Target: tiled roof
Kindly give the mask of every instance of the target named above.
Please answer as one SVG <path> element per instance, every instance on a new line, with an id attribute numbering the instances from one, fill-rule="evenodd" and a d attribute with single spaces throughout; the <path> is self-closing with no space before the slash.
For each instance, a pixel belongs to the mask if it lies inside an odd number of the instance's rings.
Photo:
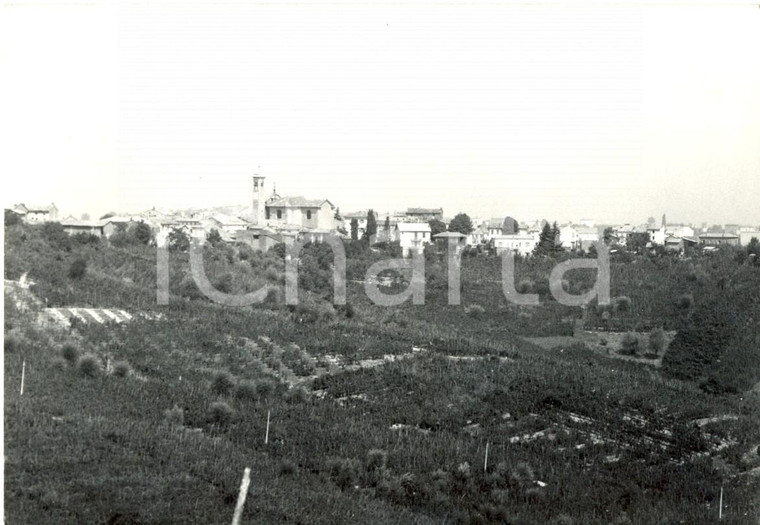
<path id="1" fill-rule="evenodd" d="M 237 226 L 244 226 L 248 224 L 247 222 L 239 218 L 227 215 L 221 214 L 216 214 L 209 217 L 219 223 L 224 225 Z"/>
<path id="2" fill-rule="evenodd" d="M 295 196 L 291 197 L 279 197 L 266 203 L 267 206 L 276 207 L 282 207 L 301 208 L 305 207 L 310 208 L 318 208 L 322 206 L 322 204 L 326 202 L 332 206 L 329 200 L 325 199 L 307 199 L 301 196 Z"/>
<path id="3" fill-rule="evenodd" d="M 737 239 L 738 237 L 737 235 L 725 233 L 703 233 L 698 236 L 701 238 L 724 239 Z"/>
<path id="4" fill-rule="evenodd" d="M 407 208 L 406 214 L 442 214 L 443 211 L 442 208 Z"/>

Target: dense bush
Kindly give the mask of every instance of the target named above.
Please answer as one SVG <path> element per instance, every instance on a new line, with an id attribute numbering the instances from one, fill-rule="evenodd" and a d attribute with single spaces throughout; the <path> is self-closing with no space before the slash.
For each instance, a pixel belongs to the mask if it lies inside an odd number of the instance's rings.
<path id="1" fill-rule="evenodd" d="M 81 375 L 92 378 L 92 377 L 96 377 L 101 374 L 102 368 L 101 363 L 97 356 L 90 354 L 86 354 L 78 359 L 77 368 Z"/>
<path id="2" fill-rule="evenodd" d="M 219 370 L 214 373 L 211 383 L 211 390 L 214 394 L 226 396 L 230 394 L 235 386 L 235 379 L 227 370 Z"/>
<path id="3" fill-rule="evenodd" d="M 660 327 L 651 332 L 649 335 L 648 347 L 651 352 L 658 355 L 663 351 L 665 344 L 665 335 L 664 331 Z"/>
<path id="4" fill-rule="evenodd" d="M 620 312 L 628 312 L 631 308 L 631 301 L 630 297 L 626 296 L 615 297 L 613 302 L 615 311 Z"/>
<path id="5" fill-rule="evenodd" d="M 372 449 L 368 451 L 366 461 L 366 469 L 369 471 L 373 471 L 385 468 L 387 464 L 388 455 L 386 451 L 379 449 Z"/>
<path id="6" fill-rule="evenodd" d="M 59 222 L 46 222 L 41 226 L 40 230 L 42 237 L 54 250 L 71 251 L 71 239 Z"/>
<path id="7" fill-rule="evenodd" d="M 627 333 L 621 342 L 621 347 L 619 351 L 620 354 L 630 356 L 637 355 L 639 351 L 640 343 L 639 339 L 636 335 L 631 333 Z"/>
<path id="8" fill-rule="evenodd" d="M 132 372 L 131 366 L 128 362 L 124 361 L 119 361 L 113 364 L 113 375 L 117 377 L 128 377 Z"/>
<path id="9" fill-rule="evenodd" d="M 217 401 L 210 404 L 208 410 L 208 419 L 209 423 L 222 427 L 227 426 L 233 419 L 235 412 L 230 406 L 230 405 L 223 401 Z"/>
<path id="10" fill-rule="evenodd" d="M 285 395 L 285 402 L 292 404 L 299 404 L 303 403 L 307 401 L 309 396 L 308 391 L 302 386 L 297 386 L 287 391 Z"/>
<path id="11" fill-rule="evenodd" d="M 69 278 L 74 279 L 80 279 L 84 277 L 86 273 L 87 269 L 87 262 L 83 259 L 79 258 L 74 260 L 70 266 L 68 274 Z"/>
<path id="12" fill-rule="evenodd" d="M 329 472 L 334 482 L 343 490 L 350 488 L 358 483 L 361 465 L 359 461 L 355 459 L 341 458 L 334 458 L 328 464 Z"/>
<path id="13" fill-rule="evenodd" d="M 18 338 L 13 336 L 6 336 L 4 339 L 4 353 L 11 353 L 15 352 L 19 349 L 20 345 Z"/>
<path id="14" fill-rule="evenodd" d="M 65 360 L 71 364 L 75 364 L 79 356 L 79 351 L 72 343 L 67 343 L 62 346 L 61 351 L 61 355 Z"/>
<path id="15" fill-rule="evenodd" d="M 256 383 L 252 381 L 245 380 L 238 383 L 235 389 L 235 397 L 242 401 L 256 401 L 259 395 L 257 391 L 257 387 Z"/>

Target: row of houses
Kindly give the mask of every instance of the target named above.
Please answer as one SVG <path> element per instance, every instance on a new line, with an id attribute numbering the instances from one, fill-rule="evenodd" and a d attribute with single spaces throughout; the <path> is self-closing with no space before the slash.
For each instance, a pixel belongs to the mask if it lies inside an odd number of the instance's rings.
<path id="1" fill-rule="evenodd" d="M 643 226 L 633 226 L 629 224 L 613 228 L 613 240 L 621 244 L 626 244 L 636 235 L 647 235 L 651 246 L 662 246 L 671 251 L 683 252 L 686 248 L 700 246 L 708 249 L 715 249 L 725 246 L 746 246 L 754 238 L 760 239 L 760 230 L 752 227 L 742 227 L 735 229 L 736 233 L 728 232 L 710 232 L 705 230 L 698 232 L 691 225 L 677 224 L 667 224 L 666 217 L 664 214 L 660 225 L 650 224 Z"/>
<path id="2" fill-rule="evenodd" d="M 266 177 L 255 174 L 252 178 L 252 196 L 250 208 L 194 210 L 178 213 L 153 208 L 134 215 L 107 217 L 97 221 L 81 220 L 71 217 L 59 219 L 56 204 L 41 206 L 18 204 L 9 209 L 27 223 L 58 221 L 69 234 L 86 233 L 101 237 L 109 237 L 120 230 L 141 222 L 149 225 L 159 243 L 164 243 L 172 230 L 182 230 L 192 238 L 203 239 L 213 230 L 218 231 L 223 240 L 241 242 L 259 250 L 266 250 L 278 243 L 291 244 L 297 240 L 321 241 L 328 235 L 338 233 L 350 237 L 352 221 L 356 221 L 358 237 L 363 237 L 367 229 L 368 214 L 366 210 L 341 214 L 329 198 L 310 199 L 300 196 L 280 196 L 274 187 L 267 196 Z M 703 246 L 746 245 L 753 237 L 760 238 L 760 232 L 752 228 L 739 228 L 736 233 L 697 233 L 690 225 L 667 224 L 664 215 L 660 225 L 635 226 L 628 224 L 612 228 L 612 241 L 625 245 L 636 234 L 647 234 L 650 244 L 665 246 L 668 250 L 682 251 L 688 246 Z M 472 219 L 474 229 L 469 235 L 456 237 L 461 246 L 489 244 L 498 253 L 509 251 L 523 255 L 531 254 L 537 246 L 546 221 L 522 223 L 509 216 L 502 218 Z M 380 214 L 373 211 L 379 240 L 398 241 L 405 255 L 422 249 L 434 240 L 430 221 L 444 221 L 443 208 L 426 208 L 416 207 L 397 212 Z M 587 250 L 601 238 L 600 229 L 593 220 L 585 219 L 576 224 L 564 224 L 559 227 L 559 244 L 566 250 Z"/>

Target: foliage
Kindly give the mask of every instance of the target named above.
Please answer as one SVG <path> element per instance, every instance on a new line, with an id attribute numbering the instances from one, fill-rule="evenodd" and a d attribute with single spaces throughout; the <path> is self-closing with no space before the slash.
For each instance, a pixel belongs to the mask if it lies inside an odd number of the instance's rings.
<path id="1" fill-rule="evenodd" d="M 710 321 L 729 334 L 718 358 L 684 381 L 674 381 L 670 365 L 685 373 L 701 346 L 688 344 L 664 354 L 665 372 L 573 343 L 549 352 L 519 337 L 553 335 L 567 331 L 580 316 L 592 327 L 610 308 L 565 308 L 544 294 L 554 260 L 543 258 L 516 259 L 515 282 L 530 281 L 542 294 L 538 307 L 511 305 L 499 291 L 500 259 L 486 255 L 462 260 L 462 306 L 446 305 L 446 288 L 426 290 L 426 304 L 385 308 L 369 303 L 361 283 L 349 282 L 348 297 L 354 316 L 337 315 L 322 289 L 300 291 L 308 308 L 332 308 L 328 322 L 303 322 L 294 309 L 224 308 L 205 300 L 182 300 L 177 293 L 189 270 L 186 253 L 171 255 L 171 302 L 160 309 L 160 318 L 140 317 L 118 325 L 81 324 L 72 331 L 37 329 L 33 317 L 6 307 L 6 328 L 23 343 L 23 352 L 6 353 L 6 456 L 6 512 L 9 522 L 29 523 L 188 522 L 212 523 L 233 512 L 243 464 L 252 468 L 269 495 L 246 509 L 246 519 L 253 522 L 346 523 L 350 522 L 423 523 L 451 521 L 455 516 L 470 521 L 546 523 L 572 516 L 576 523 L 658 523 L 704 523 L 714 520 L 721 482 L 730 490 L 733 516 L 752 515 L 760 485 L 740 459 L 760 440 L 757 396 L 732 394 L 760 379 L 756 314 L 759 273 L 748 265 L 738 265 L 731 253 L 687 260 L 630 256 L 629 262 L 612 261 L 612 295 L 631 297 L 631 308 L 609 319 L 627 331 L 646 324 L 687 334 L 703 323 L 703 312 L 726 310 L 727 317 Z M 155 300 L 155 252 L 146 246 L 73 245 L 70 252 L 54 249 L 34 226 L 22 225 L 6 230 L 6 274 L 15 279 L 28 271 L 34 295 L 62 305 L 111 306 L 150 314 Z M 281 272 L 283 260 L 274 253 L 250 253 L 243 262 L 238 253 L 210 247 L 204 255 L 211 280 L 230 272 L 233 292 L 261 284 L 267 271 Z M 54 349 L 67 341 L 103 360 L 116 355 L 139 371 L 139 380 L 79 381 L 61 369 Z M 209 380 L 213 370 L 227 370 L 235 379 L 234 395 L 224 398 L 233 415 L 222 428 L 209 413 Z M 348 247 L 350 272 L 361 276 L 369 263 L 389 257 L 393 247 Z M 316 244 L 303 250 L 309 269 L 330 272 L 331 257 Z M 314 381 L 296 378 L 284 353 L 314 360 Z M 85 257 L 92 270 L 83 280 L 66 281 L 66 269 L 76 257 Z M 567 273 L 567 288 L 580 291 L 593 283 L 594 271 Z M 674 308 L 673 300 L 684 293 L 693 296 L 690 316 Z M 693 420 L 726 414 L 739 418 L 696 427 Z M 27 365 L 29 393 L 17 395 L 23 358 Z M 269 445 L 263 444 L 268 410 L 272 410 Z M 465 304 L 484 307 L 478 316 L 466 315 Z M 489 443 L 489 468 L 483 472 L 484 446 Z M 426 265 L 439 265 L 442 259 L 433 253 Z M 705 275 L 690 280 L 692 268 Z"/>
<path id="2" fill-rule="evenodd" d="M 209 424 L 225 427 L 231 423 L 235 414 L 235 412 L 229 404 L 223 401 L 217 401 L 210 404 L 209 406 L 207 415 Z"/>
<path id="3" fill-rule="evenodd" d="M 72 279 L 82 279 L 85 275 L 87 271 L 87 264 L 86 260 L 80 258 L 76 258 L 71 264 L 69 268 L 68 276 Z"/>
<path id="4" fill-rule="evenodd" d="M 213 245 L 222 242 L 222 238 L 220 233 L 219 232 L 216 228 L 212 228 L 207 235 L 206 240 Z"/>
<path id="5" fill-rule="evenodd" d="M 648 346 L 650 351 L 654 354 L 658 355 L 664 350 L 665 344 L 665 332 L 661 328 L 657 328 L 650 333 L 649 338 Z"/>
<path id="6" fill-rule="evenodd" d="M 614 229 L 611 227 L 605 227 L 603 231 L 603 241 L 606 245 L 610 245 L 612 243 L 614 235 Z"/>
<path id="7" fill-rule="evenodd" d="M 140 243 L 144 245 L 148 245 L 153 239 L 153 233 L 149 225 L 144 222 L 140 221 L 134 227 L 133 234 L 136 242 Z"/>
<path id="8" fill-rule="evenodd" d="M 472 222 L 469 216 L 465 213 L 460 212 L 451 220 L 448 226 L 448 231 L 461 233 L 465 235 L 469 235 L 474 229 Z"/>
<path id="9" fill-rule="evenodd" d="M 354 217 L 354 218 L 351 219 L 350 224 L 350 234 L 351 240 L 356 241 L 358 240 L 358 219 Z"/>
<path id="10" fill-rule="evenodd" d="M 163 422 L 168 426 L 173 427 L 180 427 L 184 425 L 185 418 L 184 409 L 175 404 L 173 408 L 165 410 L 163 414 L 164 414 Z"/>
<path id="11" fill-rule="evenodd" d="M 92 378 L 98 376 L 102 371 L 102 367 L 99 359 L 96 355 L 90 354 L 85 354 L 78 359 L 77 366 L 78 370 L 81 375 Z"/>
<path id="12" fill-rule="evenodd" d="M 40 228 L 41 234 L 43 238 L 53 249 L 61 251 L 71 251 L 71 238 L 65 231 L 60 223 L 56 222 L 45 222 Z"/>
<path id="13" fill-rule="evenodd" d="M 113 375 L 117 377 L 121 377 L 122 378 L 130 376 L 132 372 L 132 369 L 129 363 L 125 361 L 119 361 L 113 364 Z"/>
<path id="14" fill-rule="evenodd" d="M 539 241 L 533 251 L 534 255 L 544 256 L 557 254 L 564 252 L 560 244 L 559 229 L 556 222 L 551 227 L 548 222 L 545 222 L 539 235 Z"/>
<path id="15" fill-rule="evenodd" d="M 620 354 L 630 356 L 637 355 L 639 351 L 640 347 L 640 340 L 635 334 L 631 333 L 627 333 L 623 339 L 621 343 L 621 347 L 619 351 Z"/>
<path id="16" fill-rule="evenodd" d="M 507 216 L 504 220 L 502 226 L 502 234 L 507 235 L 517 234 L 519 231 L 519 224 L 517 220 L 511 217 Z"/>
<path id="17" fill-rule="evenodd" d="M 235 386 L 235 379 L 227 370 L 219 370 L 214 373 L 211 384 L 211 390 L 214 394 L 221 395 L 229 395 Z"/>
<path id="18" fill-rule="evenodd" d="M 168 235 L 167 239 L 169 247 L 171 251 L 184 252 L 188 251 L 190 247 L 190 239 L 186 232 L 179 228 L 173 228 Z"/>
<path id="19" fill-rule="evenodd" d="M 61 355 L 63 359 L 72 365 L 76 363 L 79 357 L 79 351 L 76 346 L 70 343 L 67 343 L 62 346 L 61 351 Z"/>
<path id="20" fill-rule="evenodd" d="M 631 301 L 630 297 L 626 296 L 620 296 L 615 298 L 614 298 L 613 302 L 614 308 L 616 312 L 626 312 L 630 311 L 631 307 Z"/>
<path id="21" fill-rule="evenodd" d="M 639 254 L 643 254 L 646 248 L 650 241 L 649 232 L 635 232 L 630 235 L 626 243 L 626 247 L 628 251 L 633 252 Z"/>
<path id="22" fill-rule="evenodd" d="M 369 471 L 374 471 L 386 468 L 387 463 L 388 459 L 388 455 L 386 451 L 379 449 L 372 449 L 367 452 L 366 463 L 366 469 Z"/>
<path id="23" fill-rule="evenodd" d="M 71 240 L 78 244 L 85 245 L 95 245 L 99 244 L 101 240 L 100 237 L 94 234 L 85 232 L 79 232 L 72 235 Z"/>
<path id="24" fill-rule="evenodd" d="M 447 228 L 446 224 L 442 221 L 438 219 L 431 219 L 428 223 L 431 229 L 431 238 L 432 238 L 441 233 L 446 232 Z"/>
<path id="25" fill-rule="evenodd" d="M 377 225 L 375 213 L 372 209 L 369 209 L 367 215 L 367 224 L 366 229 L 364 233 L 363 239 L 368 242 L 371 240 L 376 238 L 377 232 Z"/>
<path id="26" fill-rule="evenodd" d="M 5 209 L 4 214 L 4 224 L 6 228 L 17 225 L 21 223 L 21 216 L 17 213 L 9 209 Z"/>

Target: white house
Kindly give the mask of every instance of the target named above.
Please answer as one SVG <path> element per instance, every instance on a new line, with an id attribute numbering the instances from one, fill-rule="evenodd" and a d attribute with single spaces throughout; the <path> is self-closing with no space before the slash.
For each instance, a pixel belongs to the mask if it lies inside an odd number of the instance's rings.
<path id="1" fill-rule="evenodd" d="M 528 255 L 533 252 L 539 241 L 538 235 L 527 233 L 519 233 L 510 235 L 502 235 L 493 237 L 492 241 L 497 254 L 501 254 L 505 251 L 510 251 L 522 255 Z"/>
<path id="2" fill-rule="evenodd" d="M 571 225 L 565 225 L 560 228 L 560 243 L 563 249 L 571 250 L 579 246 L 580 241 L 578 229 Z"/>
<path id="3" fill-rule="evenodd" d="M 275 195 L 266 202 L 265 209 L 265 220 L 267 224 L 276 228 L 281 225 L 298 225 L 305 228 L 319 230 L 334 230 L 338 227 L 335 217 L 335 207 L 329 200 L 323 199 L 310 200 L 299 196 L 293 197 L 280 197 Z"/>
<path id="4" fill-rule="evenodd" d="M 343 227 L 350 236 L 351 230 L 351 223 L 353 219 L 357 219 L 357 236 L 360 240 L 364 236 L 367 226 L 368 211 L 359 211 L 357 212 L 351 212 L 342 215 L 343 223 Z M 378 229 L 378 236 L 383 225 L 380 222 L 378 213 L 373 211 Z"/>
<path id="5" fill-rule="evenodd" d="M 578 244 L 579 248 L 586 251 L 596 242 L 600 241 L 600 237 L 598 229 L 594 227 L 582 227 L 575 228 L 578 236 Z"/>
<path id="6" fill-rule="evenodd" d="M 248 222 L 236 217 L 223 214 L 214 214 L 206 219 L 206 224 L 209 230 L 213 228 L 218 230 L 222 234 L 234 234 L 236 231 L 246 229 Z"/>
<path id="7" fill-rule="evenodd" d="M 666 228 L 666 237 L 677 237 L 681 238 L 686 237 L 695 237 L 695 231 L 692 227 L 684 225 L 671 225 Z"/>
<path id="8" fill-rule="evenodd" d="M 431 243 L 431 229 L 428 223 L 424 222 L 401 222 L 396 224 L 394 235 L 399 242 L 404 257 L 408 257 L 413 250 L 418 253 L 422 253 L 425 244 Z"/>
<path id="9" fill-rule="evenodd" d="M 24 222 L 32 224 L 58 220 L 58 210 L 55 204 L 45 205 L 25 205 L 21 203 L 15 205 L 12 209 L 14 212 L 21 216 Z"/>

